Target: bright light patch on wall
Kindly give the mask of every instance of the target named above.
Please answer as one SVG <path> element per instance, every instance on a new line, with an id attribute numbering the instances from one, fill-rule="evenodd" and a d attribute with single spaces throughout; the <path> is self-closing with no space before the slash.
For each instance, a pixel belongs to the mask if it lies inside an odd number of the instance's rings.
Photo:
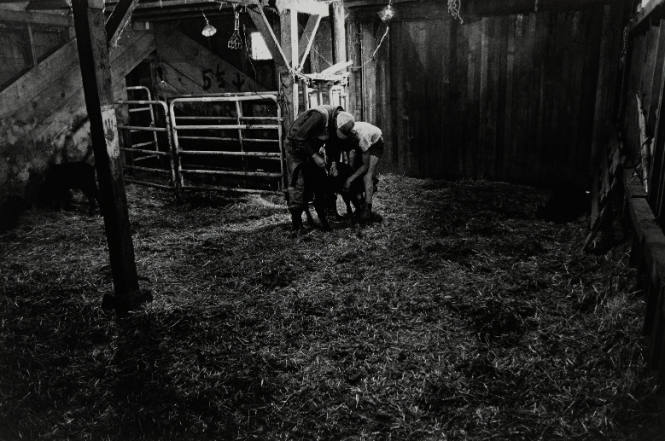
<path id="1" fill-rule="evenodd" d="M 269 60 L 273 58 L 260 32 L 253 32 L 250 34 L 251 50 L 251 58 L 255 60 Z"/>

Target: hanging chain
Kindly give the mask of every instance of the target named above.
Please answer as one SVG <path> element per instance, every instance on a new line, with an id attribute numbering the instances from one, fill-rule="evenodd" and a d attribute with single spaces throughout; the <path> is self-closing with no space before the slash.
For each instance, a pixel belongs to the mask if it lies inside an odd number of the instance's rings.
<path id="1" fill-rule="evenodd" d="M 463 19 L 461 16 L 461 0 L 448 0 L 448 11 L 451 16 L 455 19 L 459 21 L 460 25 L 464 23 Z"/>

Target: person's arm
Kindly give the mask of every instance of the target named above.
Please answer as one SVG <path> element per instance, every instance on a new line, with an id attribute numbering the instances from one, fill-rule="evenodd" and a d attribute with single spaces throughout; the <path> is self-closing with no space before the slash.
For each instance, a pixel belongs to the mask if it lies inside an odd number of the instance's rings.
<path id="1" fill-rule="evenodd" d="M 330 172 L 333 177 L 337 176 L 337 162 L 339 161 L 340 151 L 339 146 L 333 141 L 329 140 L 325 146 L 326 151 L 326 155 L 330 160 Z"/>
<path id="2" fill-rule="evenodd" d="M 316 152 L 311 155 L 311 156 L 315 164 L 319 167 L 325 169 L 326 167 L 326 162 L 324 158 L 317 152 Z"/>
<path id="3" fill-rule="evenodd" d="M 302 142 L 306 154 L 310 156 L 314 162 L 318 167 L 325 168 L 326 164 L 325 160 L 322 155 L 319 154 L 319 150 L 324 142 L 319 139 L 320 134 L 326 130 L 325 121 L 325 117 L 317 112 L 312 112 L 307 117 L 299 128 L 298 132 L 294 137 Z"/>
<path id="4" fill-rule="evenodd" d="M 353 182 L 359 177 L 363 175 L 367 172 L 369 168 L 370 158 L 370 154 L 367 152 L 362 152 L 362 165 L 346 180 L 344 188 L 348 190 Z"/>

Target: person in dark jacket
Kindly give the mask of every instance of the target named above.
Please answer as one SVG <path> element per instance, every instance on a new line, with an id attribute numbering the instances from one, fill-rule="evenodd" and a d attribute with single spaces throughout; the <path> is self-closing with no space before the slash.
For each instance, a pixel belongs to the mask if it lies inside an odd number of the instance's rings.
<path id="1" fill-rule="evenodd" d="M 327 180 L 320 177 L 326 177 L 326 162 L 323 156 L 319 154 L 319 149 L 325 145 L 326 156 L 333 159 L 332 168 L 336 166 L 336 161 L 339 156 L 341 141 L 349 137 L 354 124 L 354 119 L 352 115 L 344 111 L 342 107 L 323 105 L 308 110 L 300 114 L 287 131 L 285 147 L 287 172 L 288 176 L 287 201 L 291 216 L 293 229 L 302 230 L 302 213 L 305 209 L 305 194 L 306 183 L 314 194 L 314 204 L 323 229 L 330 229 L 325 215 L 326 201 L 329 191 L 323 183 Z"/>

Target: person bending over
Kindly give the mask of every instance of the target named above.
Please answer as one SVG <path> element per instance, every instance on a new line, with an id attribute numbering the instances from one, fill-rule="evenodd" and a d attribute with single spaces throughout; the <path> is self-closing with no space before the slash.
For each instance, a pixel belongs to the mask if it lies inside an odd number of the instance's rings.
<path id="1" fill-rule="evenodd" d="M 326 173 L 326 160 L 319 154 L 319 150 L 324 144 L 328 157 L 335 158 L 339 156 L 340 146 L 340 140 L 349 137 L 354 124 L 354 119 L 352 115 L 344 111 L 342 107 L 323 105 L 308 110 L 300 114 L 291 125 L 287 132 L 285 147 L 288 182 L 287 195 L 287 202 L 291 217 L 293 229 L 297 231 L 302 229 L 302 213 L 305 209 L 306 200 L 304 194 L 308 177 L 322 173 Z M 308 182 L 314 195 L 314 204 L 323 228 L 329 229 L 325 213 L 325 199 L 329 189 L 323 188 L 316 182 Z"/>
<path id="2" fill-rule="evenodd" d="M 356 179 L 362 177 L 364 186 L 365 196 L 365 203 L 360 213 L 359 218 L 362 222 L 370 222 L 372 214 L 372 203 L 374 191 L 375 180 L 377 180 L 377 166 L 383 153 L 384 147 L 382 132 L 378 127 L 366 122 L 355 122 L 353 127 L 350 132 L 353 149 L 350 154 L 352 163 L 356 162 L 360 159 L 361 163 L 352 175 L 348 177 L 344 185 L 345 190 L 348 190 Z M 354 152 L 360 151 L 361 158 L 355 158 Z"/>

